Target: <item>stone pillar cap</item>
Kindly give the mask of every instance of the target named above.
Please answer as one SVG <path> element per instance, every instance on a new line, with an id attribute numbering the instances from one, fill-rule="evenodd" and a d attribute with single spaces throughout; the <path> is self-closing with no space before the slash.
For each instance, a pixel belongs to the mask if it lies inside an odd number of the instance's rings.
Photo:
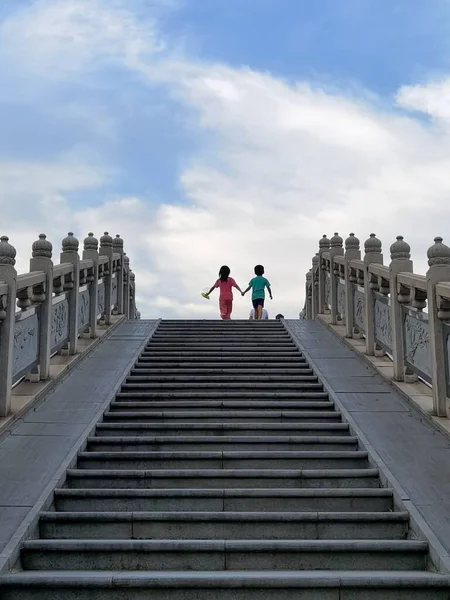
<path id="1" fill-rule="evenodd" d="M 323 236 L 319 241 L 319 248 L 324 249 L 329 249 L 331 244 L 330 240 L 327 238 L 326 234 L 323 234 Z"/>
<path id="2" fill-rule="evenodd" d="M 0 264 L 4 265 L 8 265 L 15 266 L 16 249 L 9 243 L 9 238 L 6 236 L 0 236 Z"/>
<path id="3" fill-rule="evenodd" d="M 63 239 L 62 244 L 62 251 L 65 252 L 72 252 L 77 253 L 79 248 L 79 242 L 77 238 L 75 238 L 73 232 L 69 232 L 67 237 Z"/>
<path id="4" fill-rule="evenodd" d="M 100 239 L 100 246 L 103 247 L 112 247 L 113 245 L 113 240 L 111 236 L 110 236 L 108 232 L 104 232 L 104 234 Z"/>
<path id="5" fill-rule="evenodd" d="M 84 240 L 84 250 L 93 250 L 97 251 L 98 249 L 98 239 L 94 237 L 94 235 L 91 231 L 86 238 Z"/>
<path id="6" fill-rule="evenodd" d="M 46 238 L 46 234 L 43 233 L 39 234 L 39 239 L 35 241 L 32 245 L 32 258 L 45 258 L 52 259 L 52 253 L 53 247 L 51 243 Z"/>
<path id="7" fill-rule="evenodd" d="M 122 238 L 121 238 L 119 234 L 116 234 L 115 238 L 113 240 L 113 246 L 116 248 L 123 248 L 124 244 L 124 242 Z"/>
<path id="8" fill-rule="evenodd" d="M 450 265 L 450 249 L 447 245 L 443 244 L 443 237 L 435 237 L 434 240 L 435 243 L 427 250 L 428 264 L 429 266 L 444 265 Z"/>
<path id="9" fill-rule="evenodd" d="M 345 249 L 348 250 L 359 250 L 360 248 L 360 240 L 356 237 L 354 233 L 350 233 L 348 238 L 345 241 Z"/>
<path id="10" fill-rule="evenodd" d="M 365 241 L 364 245 L 365 253 L 379 253 L 381 254 L 382 245 L 380 240 L 378 239 L 374 233 L 371 233 L 369 238 Z"/>
<path id="11" fill-rule="evenodd" d="M 340 237 L 338 233 L 334 233 L 333 237 L 331 238 L 330 243 L 331 247 L 342 247 L 343 245 L 343 241 L 342 237 Z"/>
<path id="12" fill-rule="evenodd" d="M 400 259 L 410 259 L 411 256 L 410 251 L 410 245 L 406 242 L 404 240 L 403 236 L 400 235 L 396 237 L 396 241 L 390 246 L 390 250 L 391 260 Z"/>

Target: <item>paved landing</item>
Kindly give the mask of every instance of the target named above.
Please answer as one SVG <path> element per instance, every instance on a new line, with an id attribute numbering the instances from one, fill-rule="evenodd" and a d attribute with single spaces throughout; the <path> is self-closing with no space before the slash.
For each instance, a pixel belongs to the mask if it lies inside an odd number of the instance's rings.
<path id="1" fill-rule="evenodd" d="M 58 469 L 100 409 L 106 406 L 111 399 L 111 395 L 129 370 L 155 327 L 157 321 L 129 321 L 121 324 L 102 341 L 93 352 L 80 362 L 74 370 L 44 398 L 40 404 L 27 412 L 21 420 L 15 423 L 14 428 L 0 437 L 0 553 L 6 545 L 52 479 Z"/>
<path id="2" fill-rule="evenodd" d="M 378 373 L 353 351 L 347 347 L 319 321 L 287 320 L 286 324 L 308 356 L 312 366 L 336 394 L 343 407 L 347 410 L 369 442 L 375 449 L 409 496 L 409 500 L 414 504 L 446 550 L 450 553 L 450 439 L 436 429 L 405 399 L 388 384 Z"/>

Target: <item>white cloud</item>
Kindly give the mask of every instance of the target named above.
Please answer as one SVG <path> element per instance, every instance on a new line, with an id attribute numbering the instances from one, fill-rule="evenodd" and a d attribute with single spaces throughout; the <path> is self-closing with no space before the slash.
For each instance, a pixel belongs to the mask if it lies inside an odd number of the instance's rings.
<path id="1" fill-rule="evenodd" d="M 419 272 L 425 270 L 425 251 L 436 234 L 445 234 L 440 227 L 450 216 L 447 197 L 450 166 L 450 133 L 438 123 L 433 127 L 397 109 L 404 108 L 424 111 L 437 119 L 450 119 L 448 83 L 399 89 L 395 111 L 383 109 L 362 89 L 359 98 L 342 91 L 324 89 L 302 81 L 292 85 L 270 74 L 201 62 L 174 54 L 152 21 L 138 21 L 123 3 L 106 4 L 100 0 L 39 1 L 3 25 L 3 46 L 19 61 L 26 61 L 33 49 L 41 49 L 30 66 L 39 74 L 44 64 L 69 77 L 74 70 L 82 74 L 107 61 L 119 63 L 153 83 L 164 84 L 177 101 L 191 131 L 202 130 L 201 143 L 178 179 L 188 202 L 155 206 L 146 198 L 118 198 L 89 208 L 73 206 L 66 197 L 67 193 L 99 185 L 106 176 L 95 167 L 51 165 L 48 172 L 29 164 L 24 171 L 0 165 L 0 183 L 4 182 L 0 206 L 16 199 L 29 208 L 31 201 L 43 207 L 38 225 L 63 237 L 71 222 L 80 238 L 91 229 L 100 236 L 103 230 L 122 233 L 136 275 L 139 305 L 143 316 L 209 317 L 217 314 L 216 303 L 202 300 L 199 292 L 213 283 L 221 264 L 228 263 L 241 286 L 245 286 L 256 263 L 262 262 L 273 285 L 275 299 L 268 310 L 296 317 L 303 303 L 304 276 L 322 234 L 339 231 L 344 238 L 352 230 L 363 241 L 372 230 L 382 239 L 387 262 L 389 244 L 401 233 L 411 243 Z M 19 235 L 20 222 L 6 218 L 3 225 L 21 251 L 27 251 L 35 234 Z M 247 317 L 248 300 L 236 299 L 235 316 Z"/>

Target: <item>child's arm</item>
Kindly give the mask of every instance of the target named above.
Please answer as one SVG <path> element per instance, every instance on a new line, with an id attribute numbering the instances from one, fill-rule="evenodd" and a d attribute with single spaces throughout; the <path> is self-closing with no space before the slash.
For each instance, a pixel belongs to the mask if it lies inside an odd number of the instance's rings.
<path id="1" fill-rule="evenodd" d="M 217 286 L 216 285 L 215 283 L 207 293 L 208 297 L 212 292 L 213 290 L 214 292 L 214 288 L 215 290 Z"/>
<path id="2" fill-rule="evenodd" d="M 251 288 L 251 286 L 248 286 L 246 290 L 243 292 L 241 292 L 243 297 Z"/>
<path id="3" fill-rule="evenodd" d="M 234 287 L 240 292 L 241 292 L 242 295 L 243 293 L 241 289 L 237 283 L 235 281 L 234 283 Z"/>
<path id="4" fill-rule="evenodd" d="M 270 285 L 267 286 L 267 287 L 269 295 L 271 300 L 273 299 L 272 291 Z"/>

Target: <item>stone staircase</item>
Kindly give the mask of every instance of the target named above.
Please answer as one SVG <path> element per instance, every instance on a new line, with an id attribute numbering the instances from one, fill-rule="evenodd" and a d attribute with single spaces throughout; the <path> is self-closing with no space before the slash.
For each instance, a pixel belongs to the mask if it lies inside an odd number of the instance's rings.
<path id="1" fill-rule="evenodd" d="M 53 510 L 40 514 L 40 538 L 24 542 L 19 569 L 0 578 L 1 600 L 207 600 L 279 600 L 450 599 L 449 577 L 428 570 L 428 543 L 410 538 L 407 513 L 394 511 L 392 490 L 381 488 L 378 471 L 370 466 L 367 453 L 361 448 L 311 368 L 279 321 L 162 321 L 80 455 L 75 469 L 68 470 L 65 487 L 55 490 Z"/>

